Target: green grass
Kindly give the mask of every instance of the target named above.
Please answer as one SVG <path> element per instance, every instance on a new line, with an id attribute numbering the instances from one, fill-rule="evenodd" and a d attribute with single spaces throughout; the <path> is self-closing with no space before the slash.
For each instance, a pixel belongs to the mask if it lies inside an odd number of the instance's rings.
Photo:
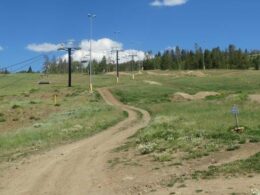
<path id="1" fill-rule="evenodd" d="M 0 75 L 1 82 L 0 87 L 9 83 L 13 83 L 10 87 L 0 90 L 0 141 L 0 161 L 11 161 L 31 154 L 37 152 L 52 148 L 58 145 L 68 143 L 91 136 L 115 124 L 127 116 L 127 113 L 106 104 L 98 93 L 88 94 L 85 75 L 77 75 L 74 80 L 75 84 L 72 88 L 67 88 L 67 75 L 50 75 L 51 85 L 40 86 L 36 83 L 40 76 L 37 74 L 17 74 L 4 76 Z M 26 76 L 26 78 L 17 83 L 12 82 Z M 54 103 L 54 95 L 57 95 L 57 104 Z"/>
<path id="2" fill-rule="evenodd" d="M 136 135 L 129 139 L 128 144 L 124 146 L 124 150 L 127 150 L 127 146 L 135 148 L 143 155 L 150 154 L 153 158 L 154 154 L 166 152 L 170 155 L 180 151 L 184 152 L 183 159 L 199 158 L 207 156 L 216 151 L 223 150 L 236 150 L 248 141 L 255 143 L 260 141 L 260 125 L 259 121 L 260 111 L 260 107 L 257 103 L 253 103 L 248 100 L 248 94 L 260 94 L 260 72 L 256 71 L 209 71 L 205 73 L 209 76 L 203 78 L 193 77 L 165 77 L 161 76 L 143 75 L 136 78 L 138 79 L 123 86 L 120 85 L 113 89 L 114 94 L 123 102 L 132 105 L 143 108 L 149 111 L 152 117 L 152 121 L 149 126 L 139 131 Z M 204 100 L 192 101 L 171 101 L 172 95 L 177 92 L 183 92 L 191 94 L 195 94 L 201 91 L 213 91 L 221 93 L 221 96 L 209 97 Z M 230 111 L 234 104 L 238 105 L 240 112 L 239 117 L 240 125 L 245 127 L 245 131 L 240 134 L 231 131 L 235 124 L 235 120 Z M 163 86 L 150 85 L 143 82 L 143 80 L 148 80 L 160 82 Z"/>
<path id="3" fill-rule="evenodd" d="M 45 120 L 35 123 L 33 126 L 19 129 L 16 133 L 10 132 L 0 134 L 0 156 L 3 161 L 6 157 L 6 161 L 7 160 L 13 159 L 17 153 L 21 153 L 25 155 L 36 150 L 39 150 L 60 144 L 69 142 L 84 138 L 92 135 L 114 124 L 118 121 L 122 119 L 124 115 L 119 111 L 110 106 L 108 106 L 103 103 L 90 103 L 80 108 L 76 108 L 67 112 L 62 112 L 57 114 L 53 114 Z M 113 117 L 109 117 L 112 113 Z"/>
<path id="4" fill-rule="evenodd" d="M 207 76 L 202 78 L 185 76 L 178 77 L 170 76 L 160 76 L 144 74 L 136 76 L 136 80 L 132 80 L 130 76 L 121 76 L 117 85 L 115 77 L 107 75 L 93 76 L 94 89 L 100 87 L 110 87 L 112 91 L 122 102 L 148 110 L 151 115 L 152 120 L 149 126 L 139 131 L 128 140 L 126 144 L 115 151 L 126 151 L 130 148 L 136 149 L 140 155 L 150 155 L 155 160 L 162 162 L 171 160 L 173 154 L 177 152 L 183 152 L 182 160 L 206 156 L 218 150 L 234 150 L 249 141 L 253 143 L 260 142 L 260 106 L 247 100 L 249 94 L 260 94 L 260 71 L 206 71 Z M 23 112 L 32 113 L 28 118 L 40 118 L 39 121 L 31 120 L 22 127 L 13 129 L 7 132 L 0 133 L 1 154 L 5 158 L 19 152 L 30 151 L 35 148 L 40 150 L 46 146 L 69 142 L 89 136 L 122 119 L 127 115 L 104 104 L 99 94 L 88 95 L 86 91 L 88 86 L 87 75 L 73 75 L 73 88 L 67 89 L 67 75 L 49 75 L 50 85 L 39 86 L 37 82 L 41 77 L 36 74 L 29 74 L 27 78 L 0 91 L 0 111 L 6 121 L 0 123 L 0 128 L 9 122 L 9 116 L 6 111 L 17 111 L 13 119 L 22 124 L 25 119 L 21 117 Z M 209 97 L 204 100 L 175 102 L 170 99 L 174 93 L 179 92 L 194 94 L 201 91 L 212 91 L 219 92 L 221 96 Z M 245 127 L 245 131 L 239 135 L 230 130 L 234 125 L 234 118 L 229 111 L 234 104 L 238 105 L 240 112 L 239 119 L 240 125 Z M 25 76 L 22 74 L 4 76 L 0 75 L 1 82 L 0 87 Z M 57 94 L 59 107 L 55 107 L 53 101 L 53 94 Z M 162 86 L 148 84 L 143 81 L 148 80 L 159 82 Z M 76 124 L 85 127 L 78 131 L 70 131 Z M 46 109 L 51 113 L 47 116 L 42 111 Z M 20 105 L 18 109 L 11 109 L 13 105 Z M 171 72 L 177 76 L 180 72 Z M 65 113 L 72 113 L 69 117 Z M 164 154 L 159 157 L 155 154 Z M 34 128 L 35 122 L 38 127 Z"/>

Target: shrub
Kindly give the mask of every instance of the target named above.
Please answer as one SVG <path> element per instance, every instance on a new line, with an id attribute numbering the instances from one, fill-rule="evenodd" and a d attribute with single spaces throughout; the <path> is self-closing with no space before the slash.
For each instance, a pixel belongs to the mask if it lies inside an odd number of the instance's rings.
<path id="1" fill-rule="evenodd" d="M 149 143 L 145 144 L 140 144 L 138 147 L 138 151 L 141 152 L 139 153 L 143 155 L 148 154 L 153 152 L 156 146 L 156 144 L 154 143 Z"/>
<path id="2" fill-rule="evenodd" d="M 12 109 L 16 109 L 22 107 L 20 105 L 14 104 L 12 107 Z"/>

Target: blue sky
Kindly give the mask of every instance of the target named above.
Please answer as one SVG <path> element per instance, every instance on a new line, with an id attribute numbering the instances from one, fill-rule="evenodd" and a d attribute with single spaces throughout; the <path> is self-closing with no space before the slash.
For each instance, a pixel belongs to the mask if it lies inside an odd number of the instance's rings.
<path id="1" fill-rule="evenodd" d="M 79 43 L 83 40 L 89 39 L 89 26 L 88 13 L 94 13 L 98 16 L 94 19 L 93 28 L 93 39 L 98 41 L 103 38 L 107 38 L 122 44 L 125 49 L 133 49 L 145 51 L 150 50 L 155 52 L 178 45 L 184 48 L 191 49 L 197 43 L 204 48 L 211 48 L 217 46 L 224 48 L 230 43 L 236 44 L 238 47 L 252 49 L 259 49 L 260 41 L 260 28 L 259 24 L 260 16 L 260 0 L 144 0 L 32 0 L 1 0 L 0 11 L 0 67 L 5 66 L 40 54 L 28 49 L 28 45 L 33 44 L 40 47 L 45 43 L 52 44 L 56 44 L 73 39 Z M 120 31 L 119 35 L 115 37 L 114 31 Z M 107 41 L 101 41 L 97 46 L 104 43 L 107 44 Z"/>

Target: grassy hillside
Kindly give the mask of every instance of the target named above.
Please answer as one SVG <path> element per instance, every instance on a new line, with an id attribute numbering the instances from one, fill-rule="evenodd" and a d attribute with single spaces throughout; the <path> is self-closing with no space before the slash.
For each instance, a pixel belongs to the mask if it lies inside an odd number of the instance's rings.
<path id="1" fill-rule="evenodd" d="M 102 87 L 109 87 L 122 102 L 148 110 L 152 116 L 152 123 L 146 128 L 141 130 L 129 140 L 127 145 L 121 148 L 126 150 L 130 147 L 135 148 L 141 154 L 145 154 L 157 161 L 170 161 L 175 162 L 174 154 L 178 151 L 182 154 L 178 161 L 202 157 L 221 150 L 235 150 L 248 142 L 256 143 L 260 141 L 260 108 L 259 103 L 252 102 L 248 98 L 250 94 L 260 94 L 260 71 L 209 71 L 205 73 L 193 72 L 151 71 L 136 75 L 136 79 L 132 80 L 130 75 L 120 76 L 120 83 L 116 85 L 114 76 L 108 75 L 95 76 L 93 82 L 95 88 Z M 16 75 L 0 76 L 0 87 L 13 83 L 0 91 L 0 155 L 3 160 L 11 160 L 29 153 L 60 144 L 69 142 L 89 136 L 121 120 L 124 116 L 122 112 L 105 104 L 97 93 L 91 95 L 87 92 L 88 86 L 88 75 L 73 74 L 73 88 L 67 88 L 67 75 L 51 75 L 47 78 L 51 81 L 51 85 L 41 86 L 36 83 L 40 79 L 40 75 L 34 74 L 20 74 Z M 172 97 L 177 92 L 184 92 L 192 95 L 202 91 L 212 91 L 220 93 L 220 95 L 200 100 L 186 101 L 188 100 L 175 101 Z M 235 103 L 240 109 L 239 119 L 240 125 L 245 127 L 245 131 L 239 134 L 230 130 L 234 127 L 234 118 L 230 112 L 231 108 Z M 57 95 L 57 106 L 54 105 L 53 95 Z M 256 155 L 254 159 L 260 157 Z M 259 162 L 255 160 L 251 162 Z"/>
<path id="2" fill-rule="evenodd" d="M 133 137 L 129 141 L 122 149 L 126 149 L 131 146 L 137 149 L 140 154 L 149 154 L 153 160 L 160 161 L 170 161 L 177 162 L 200 157 L 207 156 L 214 152 L 222 150 L 235 150 L 239 148 L 244 144 L 248 142 L 256 143 L 260 141 L 260 124 L 259 120 L 260 112 L 260 108 L 259 104 L 249 100 L 248 96 L 251 94 L 260 94 L 260 72 L 254 71 L 209 71 L 202 77 L 182 75 L 179 73 L 157 71 L 157 75 L 153 74 L 147 74 L 140 76 L 136 80 L 129 83 L 125 87 L 119 86 L 113 89 L 118 98 L 125 103 L 138 106 L 148 110 L 151 114 L 153 119 L 150 125 L 146 128 L 141 130 Z M 191 94 L 195 94 L 202 91 L 212 91 L 220 93 L 220 95 L 200 100 L 189 101 L 185 100 L 177 101 L 172 100 L 173 95 L 177 92 L 185 92 Z M 231 109 L 234 104 L 238 106 L 240 111 L 239 118 L 240 125 L 246 128 L 243 133 L 238 133 L 231 131 L 235 123 L 234 117 L 231 113 Z M 181 152 L 182 156 L 175 160 L 175 154 Z M 255 155 L 258 160 L 252 161 L 258 163 L 259 161 L 259 155 Z M 156 82 L 152 84 L 143 81 L 146 80 Z M 256 170 L 259 170 L 259 165 L 256 164 Z"/>
<path id="3" fill-rule="evenodd" d="M 51 85 L 38 85 L 38 81 L 41 79 L 39 74 L 16 74 L 14 75 L 0 75 L 0 141 L 0 157 L 1 161 L 8 161 L 25 156 L 31 153 L 44 150 L 55 146 L 61 144 L 70 142 L 90 136 L 116 123 L 126 117 L 123 112 L 111 106 L 108 106 L 97 93 L 91 94 L 87 93 L 87 76 L 79 74 L 73 76 L 73 80 L 74 86 L 71 88 L 67 88 L 67 75 L 50 75 L 47 79 L 51 81 Z M 54 99 L 56 94 L 56 104 Z"/>

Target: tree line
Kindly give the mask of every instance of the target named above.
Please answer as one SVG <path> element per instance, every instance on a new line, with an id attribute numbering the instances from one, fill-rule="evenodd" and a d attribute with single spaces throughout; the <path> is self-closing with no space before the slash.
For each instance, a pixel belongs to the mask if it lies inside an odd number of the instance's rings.
<path id="1" fill-rule="evenodd" d="M 142 69 L 147 70 L 159 69 L 164 70 L 192 70 L 215 69 L 251 69 L 260 70 L 260 52 L 257 50 L 249 51 L 238 48 L 234 45 L 229 45 L 228 48 L 223 50 L 219 47 L 204 50 L 196 44 L 195 49 L 191 50 L 183 49 L 177 46 L 176 48 L 172 49 L 168 49 L 163 52 L 159 52 L 154 55 L 151 51 L 146 53 L 144 60 L 140 61 L 131 61 L 119 64 L 119 71 L 129 71 L 134 70 L 134 71 Z M 58 74 L 63 73 L 67 73 L 68 69 L 68 65 L 67 61 L 59 58 L 54 57 L 50 60 L 48 56 L 46 56 L 44 61 L 43 68 L 43 72 L 48 73 L 54 73 Z M 93 74 L 97 74 L 102 73 L 115 71 L 117 66 L 105 57 L 99 62 L 95 60 L 92 61 L 92 68 Z M 89 72 L 88 64 L 76 61 L 72 61 L 72 71 L 85 73 Z"/>
<path id="2" fill-rule="evenodd" d="M 212 49 L 208 49 L 204 50 L 196 44 L 195 46 L 195 50 L 187 50 L 177 47 L 173 49 L 169 49 L 163 52 L 164 53 L 159 52 L 153 56 L 151 52 L 148 52 L 143 63 L 146 70 L 154 69 L 171 70 L 188 70 L 211 69 L 254 69 L 259 70 L 260 66 L 260 58 L 259 51 L 255 50 L 253 51 L 243 50 L 238 48 L 234 45 L 229 45 L 227 49 L 222 50 L 218 47 Z"/>

